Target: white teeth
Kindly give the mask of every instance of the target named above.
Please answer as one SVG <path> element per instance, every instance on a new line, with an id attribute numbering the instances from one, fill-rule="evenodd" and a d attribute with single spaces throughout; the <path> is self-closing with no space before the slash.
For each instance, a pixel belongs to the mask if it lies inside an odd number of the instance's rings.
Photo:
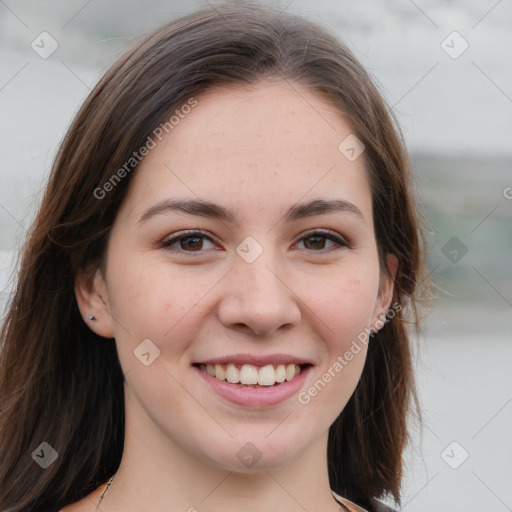
<path id="1" fill-rule="evenodd" d="M 295 376 L 295 365 L 291 364 L 288 364 L 286 368 L 286 379 L 287 381 L 291 381 Z"/>
<path id="2" fill-rule="evenodd" d="M 241 368 L 239 377 L 240 383 L 247 385 L 252 385 L 258 383 L 258 371 L 254 365 L 244 364 Z"/>
<path id="3" fill-rule="evenodd" d="M 286 367 L 283 365 L 278 365 L 275 374 L 275 381 L 280 383 L 285 381 L 286 379 Z"/>
<path id="4" fill-rule="evenodd" d="M 257 383 L 261 386 L 271 386 L 275 384 L 276 380 L 276 371 L 272 365 L 267 365 L 259 369 L 258 376 L 258 381 Z"/>
<path id="5" fill-rule="evenodd" d="M 239 381 L 239 370 L 232 364 L 228 364 L 226 374 L 226 380 L 231 383 L 238 383 Z"/>
<path id="6" fill-rule="evenodd" d="M 239 383 L 245 385 L 273 386 L 277 383 L 281 383 L 285 381 L 290 381 L 302 371 L 299 365 L 291 363 L 286 365 L 282 364 L 275 366 L 270 364 L 263 366 L 255 366 L 250 364 L 236 365 L 231 363 L 226 366 L 219 364 L 201 364 L 200 369 L 204 371 L 209 375 L 215 377 L 220 380 L 226 380 L 233 384 Z"/>

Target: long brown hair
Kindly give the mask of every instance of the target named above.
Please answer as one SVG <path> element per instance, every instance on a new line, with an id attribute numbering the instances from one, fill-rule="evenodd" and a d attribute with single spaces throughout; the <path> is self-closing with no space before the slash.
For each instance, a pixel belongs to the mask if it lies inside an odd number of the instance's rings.
<path id="1" fill-rule="evenodd" d="M 356 134 L 365 146 L 364 156 L 372 189 L 375 231 L 382 267 L 387 253 L 394 253 L 399 261 L 393 301 L 404 306 L 369 343 L 367 359 L 360 382 L 344 410 L 330 428 L 328 452 L 329 483 L 334 491 L 370 509 L 373 498 L 391 495 L 399 503 L 403 450 L 408 437 L 407 417 L 412 403 L 417 405 L 411 361 L 408 323 L 418 325 L 417 307 L 420 283 L 426 284 L 421 232 L 412 190 L 410 165 L 398 124 L 366 71 L 341 42 L 321 27 L 300 17 L 261 6 L 243 6 L 229 3 L 201 10 L 157 29 L 117 61 L 89 95 L 71 125 L 55 159 L 39 212 L 30 230 L 21 255 L 17 282 L 10 300 L 1 333 L 0 372 L 0 510 L 14 512 L 25 510 L 56 510 L 85 496 L 108 479 L 120 465 L 124 439 L 124 378 L 113 340 L 105 340 L 91 331 L 82 320 L 74 294 L 74 282 L 78 269 L 93 269 L 101 265 L 111 227 L 136 166 L 112 187 L 104 186 L 175 109 L 211 87 L 232 83 L 253 83 L 264 78 L 274 77 L 300 83 L 332 100 L 350 120 Z M 45 441 L 57 452 L 57 460 L 44 470 L 30 456 Z"/>

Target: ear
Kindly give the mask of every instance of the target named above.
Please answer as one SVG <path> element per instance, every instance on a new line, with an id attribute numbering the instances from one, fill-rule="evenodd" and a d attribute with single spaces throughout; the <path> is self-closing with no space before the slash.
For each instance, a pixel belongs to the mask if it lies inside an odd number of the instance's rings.
<path id="1" fill-rule="evenodd" d="M 93 271 L 88 271 L 84 269 L 79 270 L 75 279 L 74 293 L 84 322 L 97 334 L 106 338 L 113 338 L 114 334 L 113 323 L 108 300 L 108 296 L 104 278 L 99 268 Z"/>
<path id="2" fill-rule="evenodd" d="M 386 258 L 387 272 L 385 271 L 381 272 L 380 282 L 378 295 L 376 301 L 372 323 L 372 331 L 376 332 L 381 329 L 385 322 L 386 314 L 390 308 L 394 290 L 394 283 L 399 265 L 398 258 L 393 254 L 388 254 Z"/>

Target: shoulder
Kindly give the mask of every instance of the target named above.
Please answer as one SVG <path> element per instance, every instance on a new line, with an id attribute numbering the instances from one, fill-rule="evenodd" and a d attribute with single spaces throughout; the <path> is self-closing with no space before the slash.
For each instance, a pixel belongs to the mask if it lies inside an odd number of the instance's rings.
<path id="1" fill-rule="evenodd" d="M 354 503 L 347 499 L 337 494 L 333 491 L 331 490 L 332 493 L 336 500 L 337 501 L 342 504 L 349 508 L 350 512 L 368 512 L 368 511 L 360 507 Z"/>
<path id="2" fill-rule="evenodd" d="M 372 498 L 370 499 L 371 503 L 371 508 L 369 509 L 362 508 L 362 507 L 345 498 L 344 498 L 332 491 L 331 491 L 337 500 L 349 508 L 350 512 L 397 512 L 396 510 L 386 505 L 379 500 Z"/>
<path id="3" fill-rule="evenodd" d="M 396 510 L 392 508 L 378 500 L 374 498 L 373 497 L 371 501 L 372 503 L 373 511 L 376 512 L 397 512 Z"/>

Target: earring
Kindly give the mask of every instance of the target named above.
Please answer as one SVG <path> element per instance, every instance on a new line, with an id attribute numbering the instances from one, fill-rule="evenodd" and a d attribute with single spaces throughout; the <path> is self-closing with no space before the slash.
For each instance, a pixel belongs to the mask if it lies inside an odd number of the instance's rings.
<path id="1" fill-rule="evenodd" d="M 96 319 L 94 315 L 90 315 L 89 318 L 90 322 L 91 321 L 97 320 Z"/>

